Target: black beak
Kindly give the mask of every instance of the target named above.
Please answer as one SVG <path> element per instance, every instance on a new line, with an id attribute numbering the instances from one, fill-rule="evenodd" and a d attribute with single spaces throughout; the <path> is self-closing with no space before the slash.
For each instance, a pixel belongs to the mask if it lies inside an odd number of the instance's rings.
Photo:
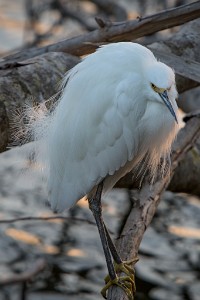
<path id="1" fill-rule="evenodd" d="M 161 98 L 162 99 L 169 110 L 177 123 L 178 125 L 178 122 L 176 114 L 174 110 L 170 101 L 169 100 L 167 93 L 167 91 L 162 92 L 164 93 L 159 93 L 159 94 Z"/>

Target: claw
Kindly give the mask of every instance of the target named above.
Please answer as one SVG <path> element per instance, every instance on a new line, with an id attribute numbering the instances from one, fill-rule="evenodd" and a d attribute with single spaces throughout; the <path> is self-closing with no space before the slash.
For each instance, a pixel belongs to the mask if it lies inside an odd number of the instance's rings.
<path id="1" fill-rule="evenodd" d="M 128 261 L 123 262 L 120 264 L 116 264 L 118 263 L 114 262 L 114 266 L 116 273 L 124 272 L 127 276 L 116 276 L 116 277 L 113 281 L 108 274 L 105 278 L 105 283 L 106 283 L 105 287 L 102 289 L 101 293 L 104 298 L 107 299 L 106 294 L 107 294 L 107 290 L 113 285 L 116 285 L 123 289 L 126 294 L 127 295 L 129 300 L 134 300 L 134 296 L 136 291 L 135 282 L 135 278 L 134 273 L 135 275 L 134 269 L 130 267 L 131 264 L 135 264 L 138 260 L 138 258 L 135 258 L 135 259 Z"/>
<path id="2" fill-rule="evenodd" d="M 102 296 L 106 299 L 108 299 L 107 298 L 106 294 L 108 289 L 113 285 L 116 285 L 123 289 L 126 294 L 127 295 L 129 300 L 134 300 L 135 288 L 135 284 L 133 279 L 128 276 L 117 277 L 113 280 L 110 279 L 106 284 L 104 288 L 101 291 Z"/>

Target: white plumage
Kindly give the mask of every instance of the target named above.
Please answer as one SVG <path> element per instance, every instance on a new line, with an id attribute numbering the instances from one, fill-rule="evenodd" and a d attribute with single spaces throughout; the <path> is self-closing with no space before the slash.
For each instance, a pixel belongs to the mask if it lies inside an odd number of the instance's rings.
<path id="1" fill-rule="evenodd" d="M 177 126 L 174 114 L 178 111 L 175 99 L 177 96 L 174 73 L 169 67 L 162 63 L 158 62 L 150 50 L 138 44 L 124 42 L 104 46 L 85 58 L 69 72 L 64 79 L 62 96 L 53 114 L 45 141 L 47 145 L 47 159 L 49 166 L 48 188 L 51 206 L 55 211 L 61 211 L 73 205 L 81 198 L 86 195 L 90 195 L 91 191 L 104 179 L 104 191 L 112 187 L 118 179 L 135 167 L 140 161 L 144 160 L 154 176 L 161 157 L 166 158 L 170 151 L 171 145 L 177 133 Z M 161 97 L 164 91 L 168 93 L 169 107 L 166 106 Z"/>

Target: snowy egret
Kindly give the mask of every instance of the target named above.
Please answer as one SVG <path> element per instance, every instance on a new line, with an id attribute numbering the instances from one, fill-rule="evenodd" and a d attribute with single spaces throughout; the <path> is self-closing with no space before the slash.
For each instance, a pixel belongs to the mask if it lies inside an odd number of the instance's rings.
<path id="1" fill-rule="evenodd" d="M 177 113 L 175 77 L 173 70 L 162 62 L 157 61 L 152 52 L 139 44 L 128 42 L 122 42 L 103 46 L 94 53 L 90 55 L 68 72 L 64 79 L 62 96 L 52 116 L 46 140 L 49 169 L 48 186 L 50 202 L 53 210 L 60 212 L 72 206 L 82 197 L 86 196 L 96 221 L 105 255 L 109 274 L 106 279 L 106 285 L 102 292 L 104 298 L 110 285 L 115 284 L 123 288 L 131 300 L 135 289 L 134 282 L 134 274 L 129 264 L 121 260 L 109 235 L 102 218 L 101 201 L 101 194 L 113 187 L 116 182 L 129 171 L 142 165 L 144 170 L 149 170 L 152 178 L 156 173 L 160 163 L 165 164 L 169 155 L 171 146 L 178 129 Z M 115 275 L 120 270 L 127 275 L 123 277 Z M 115 266 L 111 263 L 113 258 Z"/>

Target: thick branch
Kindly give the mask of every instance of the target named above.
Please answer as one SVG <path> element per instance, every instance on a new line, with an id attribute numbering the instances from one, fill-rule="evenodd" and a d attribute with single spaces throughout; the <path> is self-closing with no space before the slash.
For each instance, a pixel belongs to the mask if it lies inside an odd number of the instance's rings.
<path id="1" fill-rule="evenodd" d="M 79 58 L 61 53 L 49 53 L 26 62 L 20 67 L 9 70 L 1 70 L 0 73 L 0 152 L 4 151 L 8 145 L 8 141 L 13 142 L 10 138 L 10 134 L 14 135 L 9 129 L 9 124 L 13 123 L 13 119 L 16 114 L 16 108 L 20 108 L 27 103 L 32 104 L 32 99 L 39 102 L 49 98 L 58 92 L 59 84 L 65 72 L 71 68 L 80 61 Z"/>
<path id="2" fill-rule="evenodd" d="M 200 134 L 200 118 L 196 117 L 190 120 L 189 120 L 185 127 L 179 132 L 177 140 L 173 145 L 172 160 L 172 166 L 171 173 L 166 174 L 165 177 L 159 180 L 152 186 L 146 181 L 144 183 L 141 190 L 136 191 L 134 197 L 133 206 L 128 217 L 124 227 L 119 238 L 116 243 L 117 248 L 123 260 L 130 260 L 137 256 L 138 250 L 145 231 L 152 219 L 159 203 L 161 194 L 166 188 L 178 164 L 184 157 L 188 151 L 194 144 Z M 109 300 L 128 300 L 127 296 L 126 296 L 122 290 L 116 286 L 114 286 L 109 290 L 108 297 Z"/>
<path id="3" fill-rule="evenodd" d="M 154 15 L 149 16 L 145 18 L 138 18 L 138 20 L 133 20 L 125 22 L 118 22 L 86 34 L 47 46 L 39 48 L 34 48 L 17 53 L 6 57 L 0 64 L 1 69 L 7 68 L 12 65 L 30 58 L 49 52 L 65 52 L 79 56 L 93 52 L 97 48 L 99 44 L 111 42 L 115 42 L 133 40 L 146 35 L 152 34 L 158 31 L 180 25 L 200 17 L 200 1 L 198 1 L 193 3 L 164 11 Z"/>

